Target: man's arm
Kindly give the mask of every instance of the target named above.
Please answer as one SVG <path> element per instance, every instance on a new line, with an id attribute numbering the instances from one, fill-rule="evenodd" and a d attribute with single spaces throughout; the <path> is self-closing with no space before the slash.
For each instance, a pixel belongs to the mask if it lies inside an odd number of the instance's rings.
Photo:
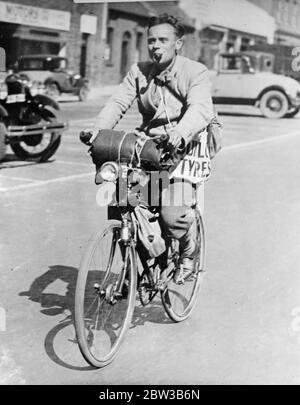
<path id="1" fill-rule="evenodd" d="M 96 118 L 93 130 L 92 129 L 93 135 L 91 143 L 95 137 L 100 129 L 113 129 L 126 112 L 130 107 L 135 99 L 137 95 L 136 81 L 137 73 L 137 66 L 138 65 L 134 64 L 122 82 L 118 87 L 115 93 L 100 112 Z"/>
<path id="2" fill-rule="evenodd" d="M 208 71 L 204 66 L 200 66 L 197 72 L 193 74 L 190 80 L 187 96 L 187 109 L 183 117 L 174 129 L 178 133 L 182 136 L 186 145 L 190 142 L 196 134 L 200 132 L 206 128 L 214 116 L 213 106 L 211 92 L 211 84 Z"/>

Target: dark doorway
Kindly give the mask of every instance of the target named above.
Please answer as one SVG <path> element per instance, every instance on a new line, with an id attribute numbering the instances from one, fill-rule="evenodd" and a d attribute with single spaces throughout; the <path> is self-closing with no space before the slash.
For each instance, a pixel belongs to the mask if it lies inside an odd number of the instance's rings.
<path id="1" fill-rule="evenodd" d="M 130 60 L 131 42 L 132 38 L 131 34 L 128 31 L 123 34 L 122 42 L 121 55 L 121 60 L 120 71 L 121 79 L 125 78 L 124 77 L 127 73 L 130 67 L 131 59 Z"/>
<path id="2" fill-rule="evenodd" d="M 7 68 L 11 68 L 13 63 L 15 62 L 18 54 L 19 46 L 20 48 L 19 39 L 13 34 L 15 34 L 17 29 L 18 29 L 19 25 L 15 24 L 5 23 L 1 22 L 0 25 L 0 47 L 4 48 L 4 49 L 6 53 L 6 66 Z"/>
<path id="3" fill-rule="evenodd" d="M 82 33 L 81 46 L 80 68 L 80 75 L 85 78 L 86 72 L 87 52 L 89 34 L 87 33 Z"/>

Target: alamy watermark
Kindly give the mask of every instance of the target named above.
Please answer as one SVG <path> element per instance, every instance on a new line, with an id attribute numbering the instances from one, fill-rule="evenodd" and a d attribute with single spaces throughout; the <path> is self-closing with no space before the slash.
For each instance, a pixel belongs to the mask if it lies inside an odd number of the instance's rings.
<path id="1" fill-rule="evenodd" d="M 292 62 L 292 70 L 295 72 L 300 72 L 300 46 L 293 48 L 292 52 L 292 56 L 294 56 L 295 57 Z"/>
<path id="2" fill-rule="evenodd" d="M 0 307 L 0 332 L 6 332 L 6 310 L 4 308 Z"/>

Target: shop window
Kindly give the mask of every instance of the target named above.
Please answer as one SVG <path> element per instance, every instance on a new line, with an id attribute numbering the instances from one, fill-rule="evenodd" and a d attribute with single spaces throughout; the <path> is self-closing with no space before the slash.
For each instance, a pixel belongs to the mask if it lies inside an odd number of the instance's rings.
<path id="1" fill-rule="evenodd" d="M 247 51 L 249 48 L 250 43 L 250 39 L 248 38 L 242 38 L 241 43 L 241 49 L 240 49 L 243 53 L 243 51 Z"/>

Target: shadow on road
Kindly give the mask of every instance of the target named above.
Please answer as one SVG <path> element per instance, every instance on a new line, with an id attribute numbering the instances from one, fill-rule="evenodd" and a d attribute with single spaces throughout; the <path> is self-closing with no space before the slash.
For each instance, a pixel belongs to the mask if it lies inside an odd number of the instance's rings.
<path id="1" fill-rule="evenodd" d="M 30 287 L 29 291 L 22 292 L 18 295 L 28 297 L 31 301 L 39 303 L 42 308 L 40 312 L 45 315 L 51 316 L 55 316 L 65 313 L 66 317 L 47 333 L 44 343 L 45 350 L 50 359 L 61 366 L 69 369 L 83 371 L 94 370 L 94 368 L 89 366 L 77 366 L 70 364 L 74 359 L 70 358 L 70 362 L 62 359 L 66 351 L 60 357 L 55 347 L 55 340 L 59 334 L 60 346 L 69 349 L 78 351 L 77 343 L 74 328 L 73 316 L 74 310 L 74 295 L 78 271 L 75 267 L 57 265 L 50 266 L 48 271 L 34 280 Z M 59 281 L 65 282 L 65 295 L 54 293 L 46 292 L 46 289 L 53 283 Z M 78 355 L 75 356 L 75 360 Z"/>
<path id="2" fill-rule="evenodd" d="M 36 165 L 46 164 L 55 162 L 55 158 L 50 159 L 44 162 L 37 162 L 33 159 L 27 158 L 29 159 L 23 160 L 22 160 L 17 157 L 13 154 L 7 154 L 4 158 L 0 163 L 0 170 L 2 169 L 6 169 L 24 167 Z"/>
<path id="3" fill-rule="evenodd" d="M 169 324 L 173 323 L 167 316 L 165 313 L 160 299 L 157 299 L 148 306 L 144 307 L 140 305 L 136 306 L 133 316 L 132 323 L 130 329 L 134 328 L 138 326 L 143 326 L 147 322 L 159 324 Z"/>
<path id="4" fill-rule="evenodd" d="M 34 280 L 30 287 L 29 291 L 19 293 L 20 296 L 27 296 L 32 301 L 39 303 L 43 309 L 40 312 L 46 315 L 53 316 L 64 313 L 68 309 L 73 315 L 74 303 L 74 293 L 77 279 L 78 269 L 73 267 L 56 265 L 57 266 L 50 266 L 48 271 Z M 66 283 L 66 291 L 65 295 L 54 293 L 45 292 L 48 286 L 58 280 L 60 280 Z"/>
<path id="5" fill-rule="evenodd" d="M 74 300 L 78 269 L 74 267 L 56 265 L 49 267 L 49 270 L 34 280 L 30 287 L 29 291 L 19 293 L 20 296 L 28 297 L 32 301 L 40 304 L 42 308 L 40 312 L 45 315 L 50 316 L 65 315 L 65 317 L 47 333 L 44 342 L 45 351 L 51 360 L 62 367 L 74 370 L 83 371 L 95 370 L 95 368 L 88 366 L 78 366 L 73 363 L 80 364 L 83 360 L 79 352 L 74 326 Z M 149 306 L 145 307 L 138 303 L 135 308 L 130 329 L 143 325 L 147 322 L 159 324 L 165 324 L 172 323 L 165 313 L 160 299 L 156 298 Z M 104 328 L 109 336 L 113 330 L 113 327 L 111 331 L 108 323 Z M 64 283 L 62 292 L 60 281 Z M 49 287 L 53 292 L 48 292 Z"/>
<path id="6" fill-rule="evenodd" d="M 78 371 L 88 371 L 95 370 L 95 368 L 91 366 L 78 366 L 72 365 L 67 362 L 60 357 L 55 349 L 54 342 L 57 336 L 70 326 L 73 327 L 73 320 L 68 317 L 50 330 L 46 336 L 44 343 L 45 350 L 50 359 L 57 364 L 65 368 Z M 74 340 L 66 339 L 73 344 L 77 344 L 76 336 L 74 334 Z"/>

